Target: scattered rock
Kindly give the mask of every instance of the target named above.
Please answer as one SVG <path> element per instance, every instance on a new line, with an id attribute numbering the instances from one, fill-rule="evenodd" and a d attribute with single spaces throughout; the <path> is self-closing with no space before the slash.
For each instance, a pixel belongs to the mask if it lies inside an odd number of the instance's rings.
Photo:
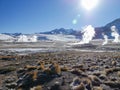
<path id="1" fill-rule="evenodd" d="M 101 87 L 93 87 L 93 90 L 103 90 L 103 88 Z"/>
<path id="2" fill-rule="evenodd" d="M 107 80 L 107 76 L 104 74 L 102 74 L 98 77 L 102 80 Z"/>
<path id="3" fill-rule="evenodd" d="M 120 82 L 107 81 L 105 81 L 104 84 L 110 86 L 112 88 L 119 88 L 120 90 Z"/>
<path id="4" fill-rule="evenodd" d="M 8 73 L 16 70 L 16 67 L 10 66 L 8 67 L 4 67 L 0 68 L 0 74 L 7 74 Z"/>
<path id="5" fill-rule="evenodd" d="M 42 90 L 42 86 L 38 85 L 39 86 L 36 86 L 30 89 L 31 90 Z"/>
<path id="6" fill-rule="evenodd" d="M 60 85 L 60 83 L 59 82 L 55 82 L 55 84 L 49 89 L 52 90 L 61 90 Z"/>
<path id="7" fill-rule="evenodd" d="M 120 71 L 117 73 L 120 78 Z"/>
<path id="8" fill-rule="evenodd" d="M 89 75 L 88 78 L 92 81 L 92 85 L 95 86 L 100 86 L 101 82 L 101 81 L 97 76 L 93 75 Z"/>

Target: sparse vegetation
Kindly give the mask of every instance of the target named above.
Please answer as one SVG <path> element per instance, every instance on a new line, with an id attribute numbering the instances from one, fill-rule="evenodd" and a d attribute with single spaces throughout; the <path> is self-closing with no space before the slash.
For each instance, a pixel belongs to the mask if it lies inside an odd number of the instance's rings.
<path id="1" fill-rule="evenodd" d="M 115 88 L 119 89 L 119 79 L 120 75 L 119 74 L 120 70 L 118 57 L 117 54 L 120 54 L 118 53 L 117 52 L 116 57 L 114 57 L 114 53 L 98 53 L 80 52 L 76 52 L 72 51 L 74 52 L 62 52 L 44 53 L 38 53 L 32 54 L 25 56 L 16 56 L 19 57 L 19 58 L 13 61 L 8 61 L 2 60 L 2 64 L 4 62 L 10 62 L 5 65 L 1 65 L 0 69 L 0 73 L 1 71 L 5 71 L 4 75 L 10 72 L 13 74 L 12 71 L 17 71 L 17 75 L 16 78 L 18 78 L 18 82 L 17 83 L 19 88 L 22 90 L 22 89 L 31 88 L 31 90 L 44 90 L 47 88 L 49 89 L 54 88 L 56 87 L 55 82 L 59 82 L 59 88 L 61 88 L 61 90 L 70 90 L 73 89 L 70 85 L 72 82 L 72 78 L 73 80 L 75 76 L 79 77 L 79 83 L 76 88 L 75 86 L 74 89 L 75 90 L 83 90 L 87 89 L 99 90 L 104 90 L 102 86 L 100 85 L 106 85 L 113 89 Z M 112 61 L 116 61 L 117 64 L 112 63 Z M 13 63 L 14 61 L 14 65 Z"/>
<path id="2" fill-rule="evenodd" d="M 38 79 L 37 78 L 38 71 L 33 71 L 33 77 L 32 77 L 34 81 Z"/>
<path id="3" fill-rule="evenodd" d="M 120 78 L 120 71 L 117 73 Z"/>
<path id="4" fill-rule="evenodd" d="M 38 86 L 32 88 L 29 90 L 42 90 L 42 86 L 38 85 Z"/>
<path id="5" fill-rule="evenodd" d="M 64 66 L 62 68 L 61 66 L 61 71 L 68 71 L 70 69 L 68 67 Z"/>
<path id="6" fill-rule="evenodd" d="M 42 62 L 38 62 L 37 65 L 38 65 L 37 69 L 39 70 L 43 70 L 44 72 L 45 68 L 44 65 L 45 65 L 44 61 L 40 61 Z"/>
<path id="7" fill-rule="evenodd" d="M 0 70 L 0 74 L 5 74 L 16 70 L 16 67 L 10 66 L 6 67 L 1 67 Z"/>
<path id="8" fill-rule="evenodd" d="M 98 86 L 94 87 L 93 86 L 93 90 L 105 90 L 101 87 L 96 87 Z"/>
<path id="9" fill-rule="evenodd" d="M 26 65 L 25 68 L 25 69 L 29 70 L 33 70 L 37 69 L 37 66 Z"/>

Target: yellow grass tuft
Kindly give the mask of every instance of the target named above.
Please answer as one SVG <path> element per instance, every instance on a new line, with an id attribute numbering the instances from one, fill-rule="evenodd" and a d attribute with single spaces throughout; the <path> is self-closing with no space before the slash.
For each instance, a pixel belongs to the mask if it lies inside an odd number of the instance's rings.
<path id="1" fill-rule="evenodd" d="M 117 63 L 114 59 L 111 64 L 113 65 L 111 66 L 116 66 Z"/>
<path id="2" fill-rule="evenodd" d="M 105 69 L 105 74 L 107 75 L 111 73 L 113 73 L 113 68 L 109 68 L 111 69 Z"/>
<path id="3" fill-rule="evenodd" d="M 37 69 L 37 66 L 26 65 L 25 68 L 25 69 L 30 70 L 31 70 Z"/>
<path id="4" fill-rule="evenodd" d="M 68 71 L 70 69 L 68 67 L 64 66 L 65 67 L 61 67 L 61 71 Z"/>
<path id="5" fill-rule="evenodd" d="M 30 89 L 31 90 L 42 90 L 42 86 L 38 85 L 39 86 L 36 86 Z"/>
<path id="6" fill-rule="evenodd" d="M 61 69 L 58 63 L 56 63 L 54 64 L 55 68 L 55 72 L 58 74 L 61 74 Z"/>
<path id="7" fill-rule="evenodd" d="M 117 73 L 120 78 L 120 71 Z"/>
<path id="8" fill-rule="evenodd" d="M 103 88 L 101 87 L 96 87 L 98 86 L 94 87 L 93 86 L 93 90 L 103 90 Z"/>
<path id="9" fill-rule="evenodd" d="M 37 80 L 37 77 L 38 71 L 33 71 L 33 78 L 32 76 L 33 80 Z"/>
<path id="10" fill-rule="evenodd" d="M 81 84 L 75 87 L 74 90 L 85 90 L 85 87 L 83 83 L 81 83 Z"/>

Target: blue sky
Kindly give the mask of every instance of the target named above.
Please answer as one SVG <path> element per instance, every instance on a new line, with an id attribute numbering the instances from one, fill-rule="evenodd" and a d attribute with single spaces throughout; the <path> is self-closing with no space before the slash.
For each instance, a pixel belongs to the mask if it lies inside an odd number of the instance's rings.
<path id="1" fill-rule="evenodd" d="M 32 33 L 48 31 L 58 28 L 68 28 L 66 29 L 72 28 L 77 30 L 81 30 L 81 27 L 83 27 L 86 25 L 93 25 L 94 27 L 103 26 L 108 23 L 118 18 L 120 18 L 120 0 L 99 0 L 99 3 L 92 11 L 88 11 L 81 7 L 80 0 L 0 0 L 0 33 L 8 32 L 9 33 L 21 32 L 22 33 Z M 78 21 L 78 23 L 74 25 L 72 22 L 75 19 L 79 20 Z M 78 16 L 79 14 L 79 18 Z"/>

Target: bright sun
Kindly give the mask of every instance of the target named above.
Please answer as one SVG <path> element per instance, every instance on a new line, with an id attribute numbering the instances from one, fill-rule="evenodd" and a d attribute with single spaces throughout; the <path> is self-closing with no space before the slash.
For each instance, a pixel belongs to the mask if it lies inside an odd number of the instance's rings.
<path id="1" fill-rule="evenodd" d="M 97 6 L 99 0 L 81 0 L 81 4 L 84 9 L 85 7 L 85 9 L 90 11 L 91 10 Z"/>

